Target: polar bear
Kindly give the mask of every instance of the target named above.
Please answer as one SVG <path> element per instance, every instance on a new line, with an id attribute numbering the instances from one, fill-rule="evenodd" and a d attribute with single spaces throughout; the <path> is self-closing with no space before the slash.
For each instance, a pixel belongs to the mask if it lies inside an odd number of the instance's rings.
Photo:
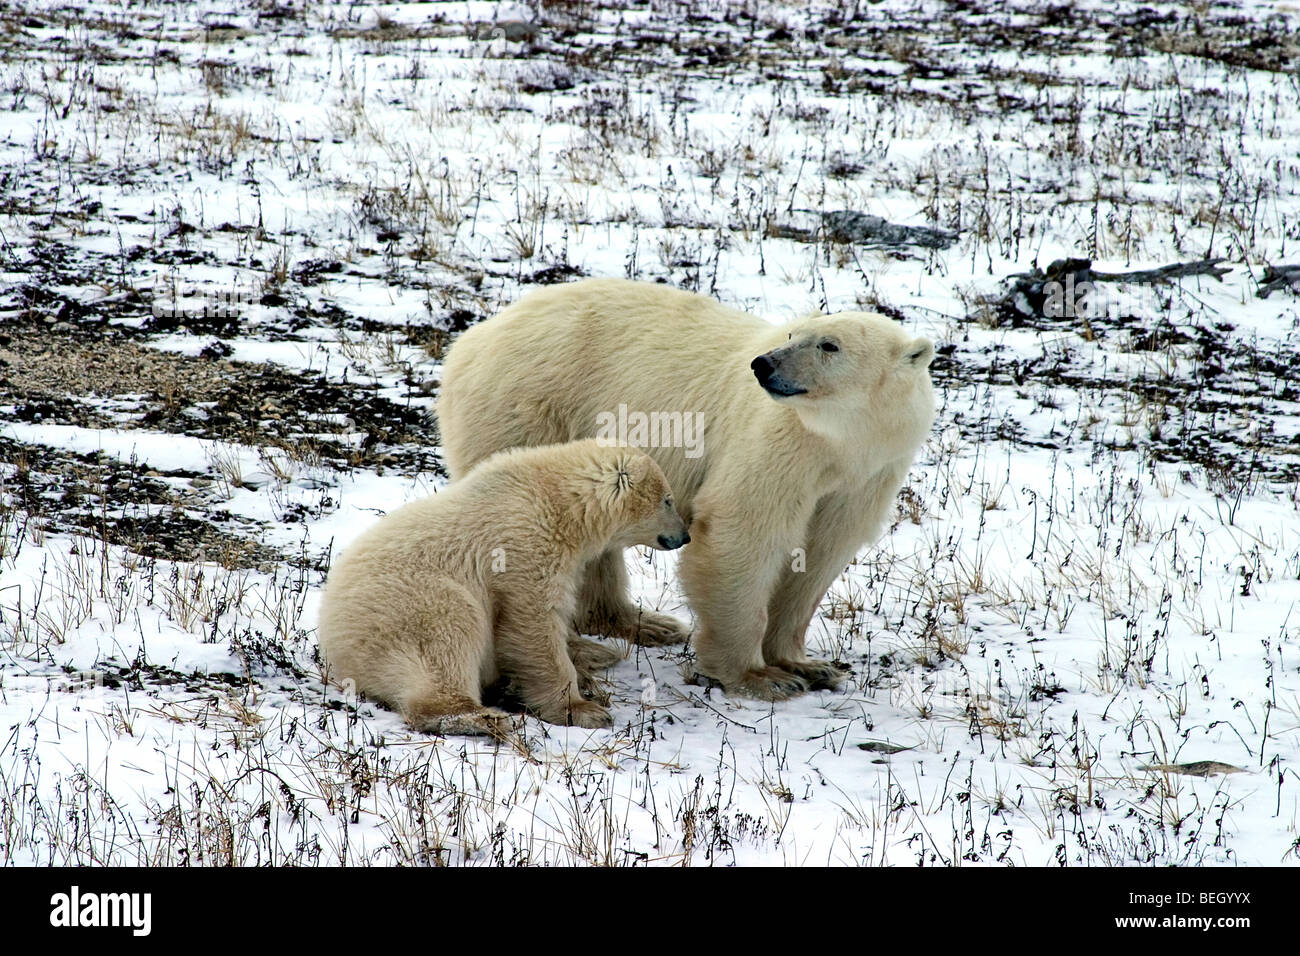
<path id="1" fill-rule="evenodd" d="M 397 709 L 413 728 L 427 733 L 502 734 L 507 714 L 482 705 L 482 690 L 503 676 L 531 713 L 549 722 L 587 727 L 610 726 L 610 711 L 580 694 L 591 666 L 607 666 L 621 656 L 571 633 L 583 565 L 605 551 L 640 544 L 662 549 L 676 549 L 691 540 L 660 467 L 642 452 L 587 441 L 508 451 L 491 457 L 440 492 L 391 512 L 345 549 L 328 574 L 320 608 L 318 639 L 332 678 Z"/>
<path id="2" fill-rule="evenodd" d="M 651 283 L 595 279 L 540 289 L 459 336 L 446 356 L 437 411 L 447 465 L 454 477 L 499 449 L 591 437 L 643 446 L 665 472 L 695 540 L 679 560 L 679 578 L 696 619 L 696 670 L 732 692 L 770 700 L 784 699 L 809 689 L 837 687 L 843 673 L 836 665 L 805 656 L 805 631 L 828 587 L 862 547 L 880 537 L 900 486 L 934 420 L 934 401 L 929 372 L 934 346 L 876 313 L 816 314 L 779 326 L 698 295 Z M 639 609 L 630 602 L 622 556 L 611 548 L 587 566 L 576 625 L 586 633 L 613 634 L 643 643 L 681 642 L 688 632 L 672 617 Z M 694 443 L 673 432 L 678 418 L 695 426 Z"/>

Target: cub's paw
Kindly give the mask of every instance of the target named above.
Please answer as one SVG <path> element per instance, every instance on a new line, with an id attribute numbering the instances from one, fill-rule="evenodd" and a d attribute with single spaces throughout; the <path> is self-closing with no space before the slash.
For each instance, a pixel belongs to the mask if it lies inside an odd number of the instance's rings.
<path id="1" fill-rule="evenodd" d="M 501 741 L 507 739 L 511 733 L 517 730 L 520 724 L 517 718 L 510 714 L 491 708 L 483 708 L 471 712 L 455 714 L 427 715 L 411 718 L 408 722 L 412 728 L 424 733 L 442 736 L 489 736 Z"/>
<path id="2" fill-rule="evenodd" d="M 608 637 L 617 637 L 642 646 L 659 646 L 686 643 L 690 634 L 690 629 L 672 616 L 653 611 L 641 609 L 628 604 L 616 613 L 603 614 L 592 613 L 578 622 L 578 631 Z"/>
<path id="3" fill-rule="evenodd" d="M 773 666 L 797 676 L 806 682 L 809 690 L 837 690 L 849 671 L 848 666 L 837 662 L 810 659 L 799 661 L 776 661 Z"/>
<path id="4" fill-rule="evenodd" d="M 575 668 L 579 693 L 586 700 L 595 702 L 608 708 L 610 701 L 610 696 L 606 689 L 605 683 L 596 677 L 590 671 L 586 671 L 581 668 Z"/>
<path id="5" fill-rule="evenodd" d="M 618 651 L 581 637 L 571 636 L 567 643 L 568 654 L 578 673 L 609 669 L 624 660 L 624 655 Z"/>
<path id="6" fill-rule="evenodd" d="M 609 710 L 595 701 L 584 700 L 577 702 L 570 702 L 563 720 L 551 721 L 578 727 L 592 729 L 608 728 L 613 726 L 613 719 Z"/>
<path id="7" fill-rule="evenodd" d="M 620 635 L 638 645 L 645 646 L 661 646 L 683 644 L 689 639 L 690 629 L 672 616 L 648 610 L 635 610 L 623 623 Z"/>

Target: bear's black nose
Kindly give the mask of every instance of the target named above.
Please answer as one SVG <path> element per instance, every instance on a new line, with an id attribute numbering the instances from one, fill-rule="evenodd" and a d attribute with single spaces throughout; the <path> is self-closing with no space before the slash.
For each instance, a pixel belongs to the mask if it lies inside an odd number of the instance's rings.
<path id="1" fill-rule="evenodd" d="M 760 383 L 764 383 L 770 378 L 774 371 L 774 367 L 766 355 L 760 355 L 751 362 L 751 367 Z"/>
<path id="2" fill-rule="evenodd" d="M 690 543 L 691 539 L 689 532 L 683 532 L 682 541 L 683 546 Z"/>

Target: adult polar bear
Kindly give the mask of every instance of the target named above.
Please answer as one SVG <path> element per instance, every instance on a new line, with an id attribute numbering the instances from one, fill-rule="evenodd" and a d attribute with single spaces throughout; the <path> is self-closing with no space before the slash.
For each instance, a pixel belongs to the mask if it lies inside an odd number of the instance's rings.
<path id="1" fill-rule="evenodd" d="M 934 353 L 931 341 L 911 336 L 883 316 L 866 313 L 816 314 L 780 327 L 698 295 L 651 283 L 596 279 L 537 290 L 459 337 L 446 356 L 437 410 L 447 463 L 454 479 L 499 449 L 591 438 L 624 406 L 632 413 L 679 412 L 703 423 L 703 440 L 694 447 L 646 447 L 665 472 L 693 539 L 681 553 L 679 575 L 697 623 L 696 668 L 731 692 L 777 701 L 814 688 L 835 688 L 843 675 L 837 666 L 805 656 L 805 631 L 828 587 L 862 546 L 879 538 L 901 484 L 933 422 L 934 402 L 928 369 Z M 610 550 L 587 565 L 576 625 L 585 632 L 611 634 L 646 643 L 683 642 L 688 633 L 675 618 L 638 609 L 629 599 L 622 553 Z"/>

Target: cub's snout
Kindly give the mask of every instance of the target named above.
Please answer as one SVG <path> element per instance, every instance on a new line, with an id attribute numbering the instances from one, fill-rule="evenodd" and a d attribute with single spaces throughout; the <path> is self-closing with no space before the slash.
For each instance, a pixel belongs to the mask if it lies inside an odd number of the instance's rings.
<path id="1" fill-rule="evenodd" d="M 688 522 L 681 516 L 672 500 L 671 496 L 666 496 L 660 511 L 660 520 L 656 538 L 656 547 L 662 550 L 674 550 L 682 547 L 691 541 Z"/>
<path id="2" fill-rule="evenodd" d="M 662 534 L 658 536 L 657 540 L 659 548 L 666 550 L 675 550 L 689 543 L 691 539 L 688 531 L 683 529 L 680 534 L 674 535 L 668 535 Z"/>

